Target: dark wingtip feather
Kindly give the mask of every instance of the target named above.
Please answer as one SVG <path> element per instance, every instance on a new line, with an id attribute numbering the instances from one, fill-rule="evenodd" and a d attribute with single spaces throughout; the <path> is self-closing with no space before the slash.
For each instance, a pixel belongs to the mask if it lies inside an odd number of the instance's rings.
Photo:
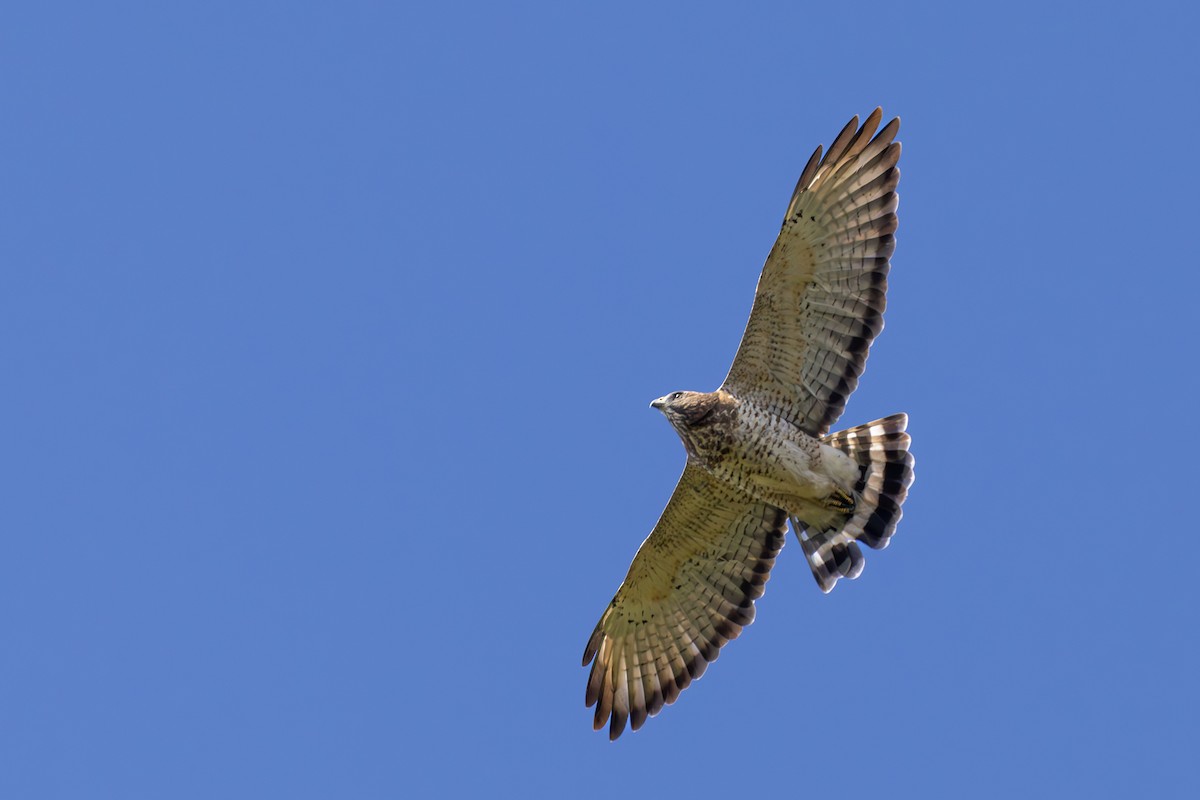
<path id="1" fill-rule="evenodd" d="M 855 115 L 842 129 L 832 142 L 823 161 L 826 164 L 836 163 L 842 156 L 859 130 L 859 116 Z"/>
<path id="2" fill-rule="evenodd" d="M 794 190 L 784 217 L 783 225 L 796 213 L 797 200 L 813 181 L 822 162 L 823 147 L 818 145 L 803 170 Z"/>
<path id="3" fill-rule="evenodd" d="M 897 116 L 888 122 L 876 135 L 875 139 L 880 140 L 892 140 L 898 133 L 900 126 L 900 118 Z"/>
<path id="4" fill-rule="evenodd" d="M 589 639 L 582 657 L 582 666 L 587 666 L 594 658 L 603 639 L 603 632 L 599 624 Z"/>
<path id="5" fill-rule="evenodd" d="M 648 715 L 648 709 L 643 705 L 638 704 L 631 708 L 630 719 L 630 729 L 636 731 L 640 729 Z"/>
<path id="6" fill-rule="evenodd" d="M 620 709 L 614 705 L 611 718 L 611 722 L 609 730 L 609 741 L 615 741 L 621 734 L 625 728 L 628 717 L 624 710 Z"/>

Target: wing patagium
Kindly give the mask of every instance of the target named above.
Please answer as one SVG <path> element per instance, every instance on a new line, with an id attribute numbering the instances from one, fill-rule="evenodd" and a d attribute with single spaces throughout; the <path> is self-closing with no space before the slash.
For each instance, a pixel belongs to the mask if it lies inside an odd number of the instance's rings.
<path id="1" fill-rule="evenodd" d="M 754 619 L 754 600 L 760 597 L 786 533 L 786 514 L 716 481 L 702 468 L 689 463 L 657 525 L 639 549 L 623 583 L 591 635 L 583 656 L 583 665 L 592 664 L 586 691 L 586 705 L 595 707 L 594 728 L 599 730 L 609 723 L 610 739 L 617 739 L 628 722 L 634 731 L 673 700 L 718 657 L 721 646 L 738 636 Z"/>
<path id="2" fill-rule="evenodd" d="M 883 114 L 878 107 L 861 125 L 855 116 L 822 157 L 819 146 L 802 174 L 788 208 L 780 234 L 764 266 L 743 339 L 722 388 L 740 398 L 751 399 L 815 436 L 824 435 L 840 416 L 865 367 L 869 347 L 882 328 L 886 289 L 897 219 L 900 143 L 894 140 L 900 125 L 896 117 L 876 133 Z"/>

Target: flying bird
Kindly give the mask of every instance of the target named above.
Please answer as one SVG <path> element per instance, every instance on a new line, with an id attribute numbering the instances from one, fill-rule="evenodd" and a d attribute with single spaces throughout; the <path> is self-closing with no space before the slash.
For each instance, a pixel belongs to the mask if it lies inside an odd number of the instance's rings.
<path id="1" fill-rule="evenodd" d="M 634 731 L 678 696 L 752 620 L 790 522 L 821 590 L 828 593 L 840 578 L 857 578 L 865 565 L 859 542 L 877 550 L 888 546 L 914 475 L 906 415 L 901 413 L 835 433 L 829 433 L 863 372 L 871 343 L 883 327 L 887 279 L 897 226 L 898 117 L 879 129 L 883 111 L 878 108 L 860 125 L 857 115 L 840 132 L 824 155 L 819 145 L 803 171 L 787 209 L 780 234 L 765 263 L 743 338 L 724 383 L 714 392 L 676 391 L 652 401 L 680 436 L 688 456 L 683 473 L 659 521 L 638 550 L 627 575 L 587 641 L 582 665 L 592 665 L 586 688 L 586 706 L 595 706 L 594 729 L 609 725 L 609 739 L 617 739 L 628 723 Z"/>

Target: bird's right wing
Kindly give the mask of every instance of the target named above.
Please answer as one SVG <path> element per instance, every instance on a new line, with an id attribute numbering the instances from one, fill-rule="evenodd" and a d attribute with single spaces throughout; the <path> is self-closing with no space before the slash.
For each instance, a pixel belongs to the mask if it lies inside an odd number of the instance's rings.
<path id="1" fill-rule="evenodd" d="M 635 730 L 669 703 L 718 656 L 719 647 L 738 636 L 754 617 L 754 600 L 761 596 L 775 559 L 785 540 L 787 514 L 717 482 L 703 469 L 689 463 L 657 525 L 639 549 L 625 579 L 587 643 L 582 664 L 592 663 L 586 694 L 587 706 L 597 705 L 593 726 L 599 731 L 611 717 L 610 739 L 620 736 L 628 719 Z"/>

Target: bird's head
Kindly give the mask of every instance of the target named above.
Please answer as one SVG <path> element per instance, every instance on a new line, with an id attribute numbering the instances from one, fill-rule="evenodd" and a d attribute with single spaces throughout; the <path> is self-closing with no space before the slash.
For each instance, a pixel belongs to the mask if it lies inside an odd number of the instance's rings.
<path id="1" fill-rule="evenodd" d="M 651 407 L 660 410 L 677 430 L 682 434 L 688 430 L 702 426 L 713 420 L 715 413 L 727 405 L 722 392 L 703 393 L 688 391 L 676 391 L 652 401 Z"/>

